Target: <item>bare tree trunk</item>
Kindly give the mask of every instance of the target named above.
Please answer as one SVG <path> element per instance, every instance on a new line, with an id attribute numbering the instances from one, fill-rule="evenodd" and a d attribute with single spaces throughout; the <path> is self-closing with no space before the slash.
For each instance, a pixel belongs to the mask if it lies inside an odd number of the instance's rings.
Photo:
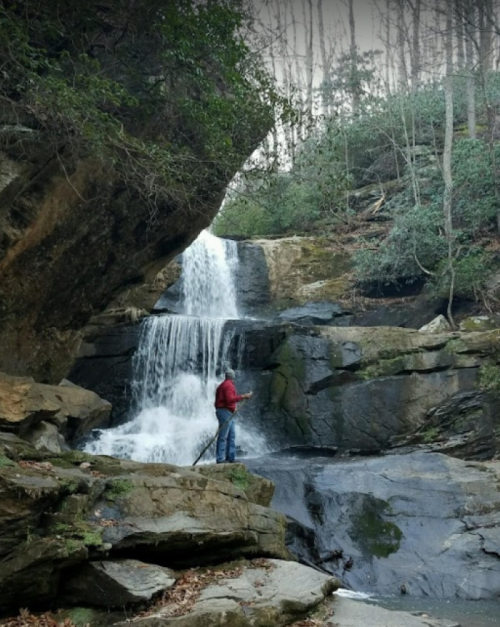
<path id="1" fill-rule="evenodd" d="M 455 13 L 455 28 L 457 43 L 457 68 L 460 73 L 463 73 L 465 69 L 465 51 L 464 28 L 464 12 L 463 0 L 456 0 Z"/>
<path id="2" fill-rule="evenodd" d="M 476 126 L 476 113 L 475 90 L 475 84 L 474 67 L 475 63 L 473 41 L 470 31 L 470 25 L 468 21 L 465 30 L 466 69 L 467 73 L 466 87 L 467 107 L 468 135 L 472 139 L 476 139 L 477 135 Z M 467 9 L 464 0 L 461 0 L 462 10 L 462 17 L 465 18 L 465 12 Z M 474 24 L 474 13 L 472 13 L 472 24 Z"/>
<path id="3" fill-rule="evenodd" d="M 308 114 L 312 116 L 313 108 L 313 86 L 314 64 L 313 33 L 314 26 L 313 17 L 313 5 L 312 0 L 307 0 L 307 4 L 309 11 L 308 15 L 306 17 L 306 0 L 303 0 L 304 16 L 305 43 L 306 45 L 306 105 Z"/>
<path id="4" fill-rule="evenodd" d="M 478 4 L 479 12 L 480 46 L 480 58 L 481 72 L 485 75 L 491 70 L 492 62 L 492 28 L 494 16 L 493 11 L 493 0 L 479 0 Z"/>
<path id="5" fill-rule="evenodd" d="M 354 11 L 354 0 L 349 0 L 349 17 L 350 39 L 351 84 L 352 94 L 352 105 L 354 113 L 358 111 L 360 102 L 360 95 L 357 86 L 357 54 L 356 33 L 356 29 Z"/>
<path id="6" fill-rule="evenodd" d="M 391 85 L 391 78 L 392 58 L 391 51 L 391 24 L 390 20 L 391 8 L 391 0 L 386 0 L 386 13 L 384 21 L 385 21 L 385 34 L 386 42 L 385 40 L 386 52 L 386 88 L 389 94 L 390 93 Z"/>
<path id="7" fill-rule="evenodd" d="M 444 229 L 448 250 L 448 271 L 450 279 L 447 313 L 448 319 L 452 327 L 455 328 L 452 312 L 455 284 L 454 247 L 454 241 L 452 207 L 452 195 L 453 189 L 452 166 L 453 131 L 454 114 L 453 107 L 453 84 L 452 80 L 453 62 L 452 13 L 452 7 L 444 5 L 447 10 L 445 43 L 446 63 L 447 73 L 444 86 L 445 90 L 445 138 L 443 156 L 443 166 L 444 192 L 443 207 Z"/>
<path id="8" fill-rule="evenodd" d="M 278 132 L 277 123 L 276 120 L 272 130 L 272 150 L 274 159 L 276 158 L 279 152 L 278 141 Z M 274 46 L 274 41 L 272 41 L 269 47 L 269 51 L 271 66 L 273 77 L 277 80 L 278 78 L 275 53 Z M 287 81 L 285 68 L 283 68 L 283 75 L 284 91 L 288 96 Z M 271 5 L 267 5 L 269 22 L 270 26 L 273 22 L 271 10 Z M 280 33 L 280 37 L 284 37 L 284 33 Z"/>
<path id="9" fill-rule="evenodd" d="M 397 4 L 397 43 L 398 65 L 398 80 L 400 88 L 406 91 L 408 87 L 408 74 L 406 61 L 405 28 L 404 5 L 404 0 L 396 0 Z"/>
<path id="10" fill-rule="evenodd" d="M 411 62 L 411 84 L 412 92 L 415 93 L 418 89 L 420 82 L 421 63 L 420 36 L 421 4 L 421 0 L 415 0 L 412 13 L 413 25 L 412 45 Z"/>
<path id="11" fill-rule="evenodd" d="M 453 18 L 452 7 L 451 3 L 445 2 L 444 5 L 444 9 L 448 9 L 446 12 L 446 21 L 445 44 L 446 66 L 446 76 L 450 78 L 453 73 Z"/>
<path id="12" fill-rule="evenodd" d="M 330 66 L 326 48 L 324 27 L 323 6 L 323 0 L 317 0 L 317 8 L 318 28 L 320 47 L 321 58 L 323 79 L 321 96 L 322 100 L 322 112 L 325 119 L 329 114 L 329 105 L 330 97 L 329 99 L 330 81 Z"/>

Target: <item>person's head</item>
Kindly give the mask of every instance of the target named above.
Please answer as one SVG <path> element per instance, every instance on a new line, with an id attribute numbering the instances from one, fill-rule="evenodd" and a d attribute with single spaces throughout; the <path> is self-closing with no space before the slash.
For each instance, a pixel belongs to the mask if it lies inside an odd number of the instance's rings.
<path id="1" fill-rule="evenodd" d="M 235 377 L 235 372 L 233 369 L 229 368 L 227 368 L 225 372 L 225 378 L 233 380 Z"/>

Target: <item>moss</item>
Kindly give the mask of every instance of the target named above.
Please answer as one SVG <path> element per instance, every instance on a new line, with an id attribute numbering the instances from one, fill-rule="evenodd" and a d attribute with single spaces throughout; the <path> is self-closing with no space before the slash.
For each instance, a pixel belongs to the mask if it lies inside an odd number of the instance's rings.
<path id="1" fill-rule="evenodd" d="M 493 330 L 497 328 L 497 326 L 493 320 L 489 318 L 483 319 L 479 317 L 470 317 L 472 318 L 467 318 L 461 322 L 460 327 L 463 330 L 467 332 L 480 332 Z"/>
<path id="2" fill-rule="evenodd" d="M 382 359 L 375 363 L 359 371 L 358 376 L 365 380 L 373 379 L 378 377 L 394 375 L 405 370 L 405 355 L 400 355 L 396 357 L 387 359 Z"/>
<path id="3" fill-rule="evenodd" d="M 439 430 L 435 427 L 430 427 L 430 428 L 423 432 L 422 435 L 422 441 L 427 444 L 429 444 L 436 440 L 439 435 Z"/>
<path id="4" fill-rule="evenodd" d="M 105 490 L 103 495 L 106 500 L 114 502 L 119 498 L 123 497 L 127 495 L 134 489 L 134 485 L 132 481 L 125 479 L 117 479 L 108 482 Z"/>
<path id="5" fill-rule="evenodd" d="M 493 392 L 500 392 L 500 366 L 496 365 L 484 365 L 479 368 L 478 386 L 481 390 Z"/>
<path id="6" fill-rule="evenodd" d="M 95 459 L 93 455 L 80 451 L 73 450 L 61 454 L 58 459 L 64 462 L 74 465 L 80 464 L 84 462 L 88 462 L 92 463 Z"/>
<path id="7" fill-rule="evenodd" d="M 352 537 L 364 550 L 367 554 L 380 558 L 386 558 L 399 550 L 401 541 L 403 534 L 397 525 L 384 519 L 382 515 L 390 512 L 390 507 L 388 502 L 371 497 L 363 498 L 362 505 L 357 515 L 353 515 L 353 523 L 351 529 Z"/>
<path id="8" fill-rule="evenodd" d="M 7 467 L 15 466 L 16 465 L 13 461 L 3 454 L 0 453 L 0 468 Z"/>
<path id="9" fill-rule="evenodd" d="M 65 479 L 61 479 L 60 484 L 63 493 L 71 495 L 78 492 L 79 485 L 79 481 L 75 479 L 63 478 Z"/>
<path id="10" fill-rule="evenodd" d="M 280 364 L 278 371 L 288 371 L 299 381 L 303 381 L 306 374 L 306 368 L 304 360 L 301 354 L 291 344 L 290 340 L 285 340 L 278 349 L 277 354 L 277 358 Z"/>
<path id="11" fill-rule="evenodd" d="M 242 467 L 237 467 L 229 473 L 228 477 L 232 484 L 243 491 L 245 491 L 249 488 L 251 483 L 253 479 L 246 469 Z"/>
<path id="12" fill-rule="evenodd" d="M 65 613 L 70 620 L 78 627 L 84 627 L 95 624 L 95 619 L 98 614 L 95 610 L 89 608 L 79 607 L 69 609 Z"/>
<path id="13" fill-rule="evenodd" d="M 63 536 L 65 540 L 68 552 L 73 552 L 82 545 L 86 547 L 98 547 L 102 545 L 102 533 L 103 529 L 99 529 L 92 526 L 88 523 L 81 521 L 75 521 L 72 523 L 57 523 L 51 528 L 51 532 L 57 535 Z"/>
<path id="14" fill-rule="evenodd" d="M 449 353 L 453 354 L 458 353 L 462 353 L 467 351 L 467 346 L 462 339 L 458 338 L 459 339 L 453 339 L 447 342 L 444 350 Z"/>

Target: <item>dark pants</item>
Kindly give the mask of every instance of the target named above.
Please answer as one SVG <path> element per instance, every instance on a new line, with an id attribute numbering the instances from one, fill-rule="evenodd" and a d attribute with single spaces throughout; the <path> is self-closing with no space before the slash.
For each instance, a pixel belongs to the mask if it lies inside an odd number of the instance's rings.
<path id="1" fill-rule="evenodd" d="M 232 463 L 235 459 L 236 454 L 235 433 L 235 420 L 230 418 L 232 414 L 228 409 L 217 409 L 216 414 L 220 427 L 224 426 L 219 433 L 217 440 L 216 451 L 216 462 L 221 463 L 227 461 Z"/>

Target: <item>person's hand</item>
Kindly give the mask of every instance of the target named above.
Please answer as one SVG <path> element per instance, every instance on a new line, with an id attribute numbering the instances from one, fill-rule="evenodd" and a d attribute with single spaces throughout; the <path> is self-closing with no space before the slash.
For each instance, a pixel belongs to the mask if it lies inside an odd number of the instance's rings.
<path id="1" fill-rule="evenodd" d="M 253 393 L 254 392 L 250 392 L 245 394 L 242 396 L 246 399 L 248 399 L 252 397 Z"/>

